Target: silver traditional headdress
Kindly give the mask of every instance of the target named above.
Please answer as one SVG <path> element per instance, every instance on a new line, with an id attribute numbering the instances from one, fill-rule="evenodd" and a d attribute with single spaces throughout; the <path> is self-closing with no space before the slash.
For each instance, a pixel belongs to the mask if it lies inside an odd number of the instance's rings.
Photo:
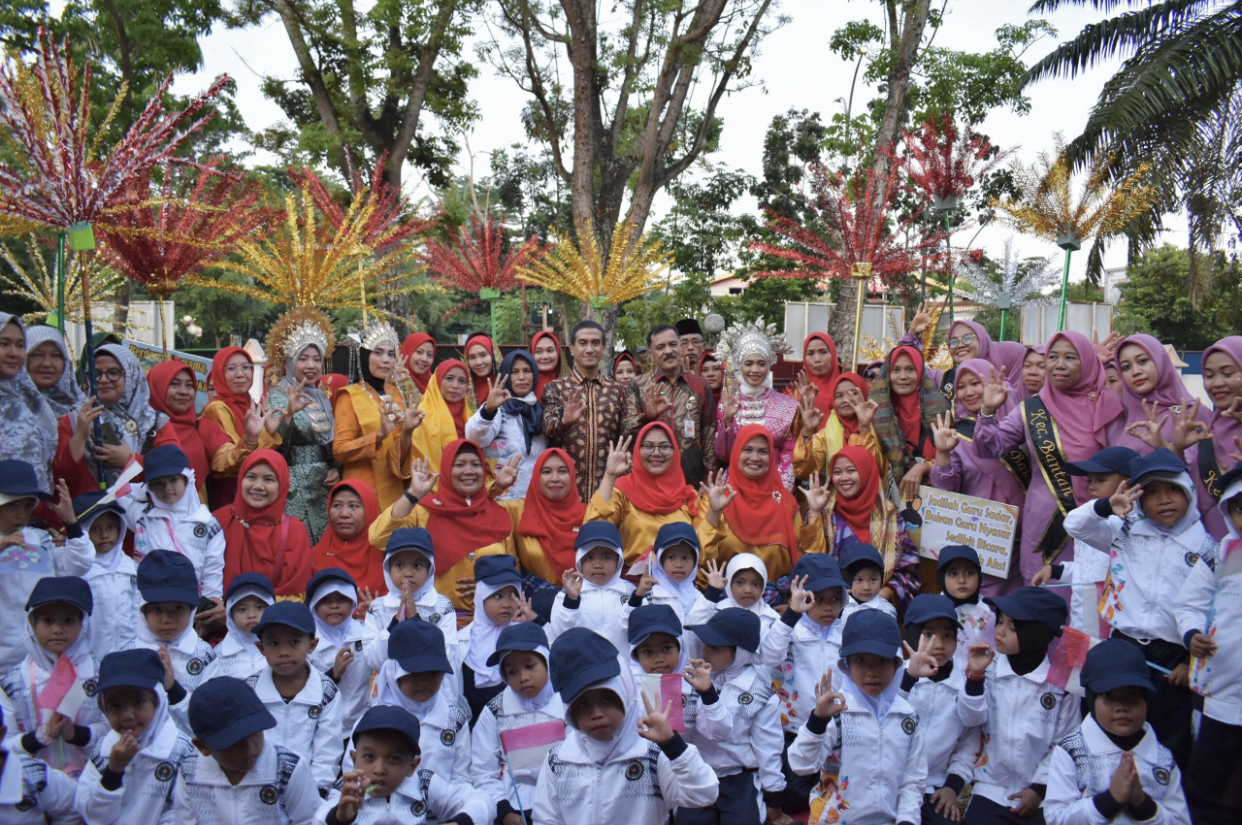
<path id="1" fill-rule="evenodd" d="M 760 318 L 756 322 L 737 324 L 725 330 L 720 339 L 715 351 L 718 360 L 732 364 L 735 370 L 749 355 L 758 354 L 763 355 L 770 368 L 776 361 L 777 355 L 791 353 L 792 349 L 786 341 L 783 333 L 777 333 L 775 324 L 764 324 L 764 319 Z"/>
<path id="2" fill-rule="evenodd" d="M 306 346 L 315 345 L 325 357 L 331 354 L 328 341 L 328 336 L 321 326 L 309 320 L 301 320 L 291 327 L 286 334 L 283 343 L 283 354 L 285 358 L 295 358 Z"/>
<path id="3" fill-rule="evenodd" d="M 359 335 L 362 349 L 373 350 L 382 343 L 391 343 L 394 349 L 399 349 L 399 337 L 394 327 L 389 322 L 376 318 L 368 322 Z"/>

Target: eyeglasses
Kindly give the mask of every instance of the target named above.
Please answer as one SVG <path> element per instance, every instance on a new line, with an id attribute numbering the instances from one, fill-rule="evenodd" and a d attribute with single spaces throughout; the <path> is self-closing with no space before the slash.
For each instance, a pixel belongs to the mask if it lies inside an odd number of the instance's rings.
<path id="1" fill-rule="evenodd" d="M 106 381 L 111 382 L 115 382 L 123 378 L 125 374 L 123 370 L 114 368 L 95 372 L 95 380 L 98 382 Z"/>
<path id="2" fill-rule="evenodd" d="M 950 338 L 947 340 L 947 344 L 950 348 L 954 348 L 960 345 L 970 345 L 976 341 L 976 336 L 972 333 L 956 338 Z"/>
<path id="3" fill-rule="evenodd" d="M 640 445 L 641 452 L 646 455 L 659 454 L 669 454 L 673 452 L 674 448 L 672 444 L 665 443 L 661 444 L 654 444 L 644 443 Z"/>

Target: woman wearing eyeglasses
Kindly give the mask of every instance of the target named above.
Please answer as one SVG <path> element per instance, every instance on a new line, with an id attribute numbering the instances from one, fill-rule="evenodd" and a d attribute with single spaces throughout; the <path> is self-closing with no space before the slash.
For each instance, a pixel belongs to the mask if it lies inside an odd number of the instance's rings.
<path id="1" fill-rule="evenodd" d="M 583 521 L 609 521 L 618 527 L 622 541 L 625 565 L 629 566 L 653 545 L 660 527 L 675 522 L 694 523 L 698 513 L 696 492 L 686 482 L 681 466 L 681 457 L 671 427 L 661 422 L 652 422 L 641 429 L 631 454 L 627 438 L 611 445 L 604 475 L 599 487 L 589 502 Z"/>
<path id="2" fill-rule="evenodd" d="M 149 403 L 150 393 L 140 362 L 127 348 L 119 344 L 104 344 L 96 350 L 94 367 L 97 396 L 87 399 L 73 412 L 61 419 L 58 429 L 58 446 L 53 468 L 56 478 L 64 478 L 74 496 L 101 488 L 97 469 L 102 466 L 105 486 L 110 486 L 131 458 L 142 461 L 142 457 L 154 447 L 166 445 L 181 446 L 168 416 L 155 410 Z M 96 421 L 100 423 L 101 441 L 96 441 L 94 427 Z"/>

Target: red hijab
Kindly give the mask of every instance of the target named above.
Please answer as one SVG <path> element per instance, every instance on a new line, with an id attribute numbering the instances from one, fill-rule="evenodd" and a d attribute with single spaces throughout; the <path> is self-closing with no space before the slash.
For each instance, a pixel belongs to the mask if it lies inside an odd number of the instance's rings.
<path id="1" fill-rule="evenodd" d="M 227 361 L 235 354 L 242 354 L 248 363 L 253 364 L 251 357 L 243 348 L 230 346 L 221 350 L 213 357 L 210 378 L 215 400 L 223 402 L 233 414 L 235 428 L 240 433 L 243 429 L 246 414 L 253 407 L 253 401 L 248 391 L 237 393 L 230 390 L 224 371 Z"/>
<path id="2" fill-rule="evenodd" d="M 495 380 L 496 368 L 496 348 L 491 338 L 485 335 L 476 335 L 468 340 L 464 348 L 462 361 L 468 364 L 470 349 L 479 344 L 486 348 L 491 357 L 491 367 L 488 375 L 481 377 L 476 375 L 467 366 L 467 376 L 471 380 L 476 400 L 479 406 L 483 405 L 489 393 L 489 382 Z"/>
<path id="3" fill-rule="evenodd" d="M 292 596 L 303 592 L 312 572 L 310 539 L 302 522 L 284 513 L 289 486 L 289 472 L 284 458 L 274 450 L 259 450 L 247 457 L 239 470 L 237 490 L 233 504 L 216 510 L 213 514 L 223 529 L 226 544 L 224 577 L 225 587 L 235 576 L 245 572 L 263 573 L 272 581 L 277 596 Z M 243 491 L 245 475 L 258 464 L 267 464 L 278 477 L 278 493 L 274 500 L 262 509 L 256 510 L 245 501 Z"/>
<path id="4" fill-rule="evenodd" d="M 465 417 L 466 402 L 465 398 L 457 402 L 449 402 L 443 395 L 443 386 L 444 378 L 451 369 L 456 368 L 461 369 L 469 380 L 472 376 L 470 370 L 462 361 L 451 359 L 443 362 L 436 367 L 435 372 L 436 380 L 445 405 L 453 417 L 458 438 L 464 438 Z M 487 392 L 483 396 L 478 398 L 480 407 L 486 402 Z"/>
<path id="5" fill-rule="evenodd" d="M 407 336 L 400 349 L 400 355 L 412 379 L 420 392 L 425 392 L 431 376 L 431 370 L 420 375 L 414 369 L 412 362 L 412 354 L 425 343 L 433 343 L 433 364 L 436 350 L 436 345 L 433 337 L 425 332 L 418 332 Z"/>
<path id="6" fill-rule="evenodd" d="M 676 512 L 684 506 L 688 508 L 691 517 L 695 517 L 697 496 L 693 488 L 687 485 L 681 465 L 680 451 L 674 433 L 668 425 L 657 421 L 644 426 L 634 443 L 631 473 L 618 479 L 615 485 L 637 510 L 656 515 L 667 515 Z M 661 475 L 653 475 L 644 468 L 641 459 L 641 444 L 647 433 L 655 427 L 663 428 L 673 446 L 670 468 Z"/>
<path id="7" fill-rule="evenodd" d="M 785 488 L 778 469 L 779 457 L 769 430 L 759 423 L 744 426 L 737 434 L 731 454 L 728 477 L 730 486 L 738 493 L 725 509 L 731 531 L 747 544 L 754 546 L 777 544 L 785 546 L 790 552 L 791 562 L 796 563 L 799 555 L 793 521 L 797 506 L 794 495 Z M 767 475 L 758 479 L 749 479 L 741 469 L 741 456 L 745 445 L 755 437 L 763 437 L 769 449 L 770 460 Z"/>
<path id="8" fill-rule="evenodd" d="M 804 342 L 803 357 L 804 365 L 806 361 L 806 353 L 812 341 L 817 340 L 822 341 L 828 349 L 830 357 L 831 366 L 829 372 L 823 376 L 814 376 L 808 366 L 804 368 L 807 378 L 818 390 L 815 399 L 815 405 L 823 413 L 825 423 L 833 410 L 833 396 L 837 379 L 840 374 L 837 348 L 832 338 L 824 332 L 814 332 L 807 336 Z M 868 389 L 863 388 L 864 398 L 867 394 Z"/>
<path id="9" fill-rule="evenodd" d="M 556 347 L 557 359 L 556 363 L 550 371 L 538 371 L 535 392 L 537 398 L 542 399 L 544 387 L 549 383 L 559 377 L 562 354 L 561 345 L 556 335 L 549 330 L 542 330 L 531 337 L 530 351 L 533 357 L 536 346 L 542 337 L 550 338 Z"/>
<path id="10" fill-rule="evenodd" d="M 910 446 L 910 454 L 916 457 L 920 455 L 919 449 L 922 442 L 923 425 L 921 404 L 922 379 L 924 374 L 924 361 L 921 353 L 912 346 L 899 346 L 891 352 L 889 363 L 889 371 L 890 397 L 895 416 L 904 439 Z M 907 355 L 913 363 L 918 375 L 914 391 L 904 396 L 898 394 L 892 387 L 891 373 L 897 358 L 903 354 Z M 929 438 L 921 454 L 925 458 L 935 458 L 935 446 Z"/>
<path id="11" fill-rule="evenodd" d="M 147 376 L 150 393 L 149 403 L 152 408 L 169 416 L 171 424 L 195 474 L 197 489 L 202 490 L 206 484 L 210 473 L 210 458 L 220 447 L 233 443 L 216 422 L 206 419 L 199 420 L 193 406 L 185 413 L 175 413 L 167 406 L 166 397 L 171 382 L 179 373 L 186 372 L 194 381 L 197 377 L 189 366 L 177 359 L 159 363 L 152 367 Z"/>
<path id="12" fill-rule="evenodd" d="M 512 521 L 506 510 L 489 498 L 486 486 L 469 500 L 453 486 L 450 476 L 452 464 L 460 451 L 467 450 L 477 454 L 488 476 L 487 463 L 477 445 L 464 439 L 459 439 L 450 443 L 444 450 L 441 461 L 442 475 L 435 491 L 418 501 L 430 514 L 426 527 L 432 537 L 438 570 L 442 573 L 446 572 L 473 551 L 491 544 L 502 542 L 512 533 Z"/>
<path id="13" fill-rule="evenodd" d="M 370 588 L 373 593 L 383 592 L 385 585 L 383 570 L 384 554 L 372 546 L 369 539 L 369 529 L 380 513 L 378 498 L 372 487 L 364 482 L 356 479 L 341 481 L 332 488 L 328 501 L 329 509 L 337 494 L 343 490 L 349 490 L 358 495 L 362 502 L 365 523 L 359 533 L 349 539 L 339 538 L 330 524 L 319 543 L 312 548 L 312 567 L 316 571 L 332 567 L 343 568 L 351 574 L 358 588 Z"/>
<path id="14" fill-rule="evenodd" d="M 828 473 L 830 480 L 837 462 L 845 457 L 857 468 L 860 478 L 860 492 L 855 496 L 850 498 L 837 494 L 835 498 L 834 513 L 841 516 L 861 542 L 871 543 L 871 517 L 877 502 L 879 490 L 880 474 L 874 458 L 868 450 L 862 447 L 847 445 L 834 454 L 829 464 Z"/>
<path id="15" fill-rule="evenodd" d="M 573 569 L 576 563 L 575 542 L 587 507 L 577 496 L 575 464 L 568 453 L 559 448 L 549 448 L 540 454 L 534 466 L 523 513 L 518 525 L 518 533 L 538 538 L 544 554 L 557 571 Z M 558 456 L 569 468 L 568 494 L 564 500 L 554 502 L 546 498 L 541 489 L 539 481 L 544 464 L 553 455 Z"/>
<path id="16" fill-rule="evenodd" d="M 835 408 L 831 404 L 839 387 L 842 382 L 850 382 L 860 390 L 864 401 L 867 399 L 870 389 L 865 379 L 856 373 L 848 372 L 841 372 L 829 386 L 828 395 L 830 402 L 830 409 L 835 412 Z M 857 418 L 845 418 L 838 415 L 837 418 L 843 429 L 845 441 L 851 436 L 860 433 Z"/>

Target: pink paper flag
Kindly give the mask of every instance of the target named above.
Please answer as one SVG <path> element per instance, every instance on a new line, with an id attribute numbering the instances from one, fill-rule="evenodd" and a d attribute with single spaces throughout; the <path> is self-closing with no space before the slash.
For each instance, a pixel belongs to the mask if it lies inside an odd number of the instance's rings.
<path id="1" fill-rule="evenodd" d="M 56 710 L 70 693 L 77 680 L 76 670 L 68 657 L 61 653 L 48 679 L 36 700 L 36 707 L 41 711 L 51 712 Z"/>
<path id="2" fill-rule="evenodd" d="M 682 702 L 682 693 L 683 677 L 678 674 L 645 674 L 642 683 L 642 691 L 660 712 L 671 704 L 669 715 L 670 726 L 678 733 L 685 733 L 684 709 Z"/>
<path id="3" fill-rule="evenodd" d="M 565 723 L 559 720 L 549 721 L 501 732 L 500 739 L 507 763 L 511 771 L 539 769 L 551 748 L 565 739 Z"/>
<path id="4" fill-rule="evenodd" d="M 1051 666 L 1047 681 L 1062 688 L 1081 697 L 1085 693 L 1078 679 L 1088 651 L 1101 641 L 1066 625 L 1063 629 L 1063 635 L 1050 646 L 1049 655 Z"/>

